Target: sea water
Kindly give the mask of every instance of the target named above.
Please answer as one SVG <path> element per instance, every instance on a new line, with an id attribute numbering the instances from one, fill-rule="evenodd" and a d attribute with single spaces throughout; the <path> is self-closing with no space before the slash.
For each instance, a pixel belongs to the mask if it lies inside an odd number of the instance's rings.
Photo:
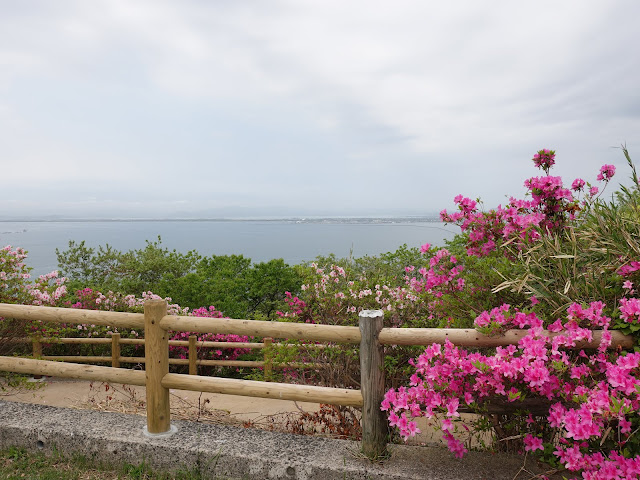
<path id="1" fill-rule="evenodd" d="M 230 221 L 221 220 L 121 221 L 72 221 L 0 222 L 0 246 L 22 247 L 28 251 L 27 265 L 33 268 L 32 275 L 39 275 L 57 269 L 56 249 L 65 250 L 71 240 L 78 242 L 85 241 L 90 248 L 108 244 L 118 250 L 124 251 L 144 248 L 146 241 L 155 241 L 160 236 L 164 247 L 184 253 L 194 249 L 203 256 L 240 254 L 259 262 L 281 257 L 290 265 L 312 260 L 320 255 L 334 254 L 338 257 L 358 257 L 394 251 L 404 243 L 413 248 L 428 243 L 441 246 L 446 239 L 451 239 L 459 230 L 454 226 L 434 221 L 379 219 L 317 219 L 313 220 L 295 219 L 291 220 L 252 220 Z"/>

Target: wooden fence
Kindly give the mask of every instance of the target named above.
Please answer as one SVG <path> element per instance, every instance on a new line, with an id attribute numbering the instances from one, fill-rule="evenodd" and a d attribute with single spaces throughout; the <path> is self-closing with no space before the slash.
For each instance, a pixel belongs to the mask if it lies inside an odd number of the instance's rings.
<path id="1" fill-rule="evenodd" d="M 203 341 L 197 339 L 197 335 L 190 335 L 187 340 L 168 340 L 169 347 L 186 347 L 186 358 L 169 358 L 169 365 L 188 365 L 189 375 L 198 375 L 198 366 L 212 366 L 246 368 L 264 368 L 264 381 L 271 381 L 273 368 L 296 368 L 300 369 L 323 368 L 326 364 L 318 363 L 274 362 L 269 352 L 276 348 L 285 346 L 284 344 L 274 343 L 272 338 L 266 337 L 260 342 Z M 34 358 L 75 363 L 111 363 L 112 367 L 119 368 L 121 363 L 130 364 L 145 364 L 145 357 L 129 356 L 121 356 L 121 345 L 132 345 L 145 346 L 145 338 L 122 338 L 120 333 L 114 333 L 109 337 L 69 337 L 65 338 L 51 337 L 16 338 L 0 339 L 12 343 L 32 344 L 32 354 Z M 199 358 L 199 349 L 261 349 L 264 353 L 264 360 L 216 360 Z M 44 355 L 44 345 L 110 345 L 111 355 Z M 300 346 L 305 349 L 322 349 L 325 345 L 312 344 Z"/>
<path id="2" fill-rule="evenodd" d="M 385 454 L 388 435 L 387 421 L 379 407 L 384 397 L 383 345 L 425 345 L 450 341 L 459 346 L 491 347 L 515 344 L 528 332 L 511 330 L 502 336 L 488 337 L 472 329 L 440 329 L 382 328 L 383 312 L 379 310 L 362 311 L 359 316 L 359 327 L 196 317 L 168 316 L 166 301 L 152 300 L 145 303 L 144 314 L 113 312 L 6 304 L 0 304 L 0 317 L 61 323 L 90 324 L 131 329 L 144 329 L 145 345 L 145 372 L 73 363 L 12 357 L 0 357 L 0 370 L 33 375 L 44 375 L 145 386 L 147 402 L 147 432 L 151 435 L 165 435 L 171 432 L 169 396 L 169 389 L 176 389 L 353 406 L 362 408 L 362 452 L 372 458 Z M 169 331 L 247 335 L 257 337 L 294 339 L 321 342 L 359 344 L 361 369 L 361 389 L 357 390 L 211 377 L 169 373 Z M 612 348 L 633 346 L 633 338 L 612 331 Z M 576 348 L 596 348 L 600 341 L 602 333 L 595 331 L 592 342 L 581 342 Z M 548 336 L 556 335 L 547 331 Z"/>

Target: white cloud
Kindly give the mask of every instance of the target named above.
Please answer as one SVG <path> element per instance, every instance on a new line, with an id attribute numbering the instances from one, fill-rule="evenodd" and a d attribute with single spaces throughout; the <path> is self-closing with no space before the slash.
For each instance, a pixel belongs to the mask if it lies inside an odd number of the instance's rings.
<path id="1" fill-rule="evenodd" d="M 214 205 L 298 205 L 300 209 L 342 210 L 345 206 L 374 212 L 389 207 L 414 211 L 440 210 L 458 192 L 484 196 L 490 206 L 509 194 L 520 194 L 524 178 L 535 174 L 528 160 L 538 147 L 558 149 L 558 174 L 588 177 L 601 163 L 625 164 L 620 154 L 608 147 L 626 141 L 632 152 L 640 140 L 640 99 L 636 88 L 640 67 L 634 50 L 640 39 L 634 24 L 640 5 L 629 1 L 448 2 L 246 2 L 82 1 L 40 2 L 37 9 L 17 3 L 5 8 L 0 23 L 0 127 L 9 134 L 0 143 L 0 158 L 17 176 L 16 165 L 30 165 L 32 184 L 43 190 L 65 181 L 71 197 L 77 191 L 79 208 L 85 197 L 77 185 L 110 185 L 112 190 L 127 189 L 126 202 L 150 204 L 153 190 L 162 184 L 168 203 L 180 198 L 186 206 L 206 203 L 207 194 Z M 95 197 L 106 207 L 113 204 L 107 195 Z M 365 198 L 372 187 L 379 193 L 374 200 Z M 4 198 L 15 198 L 19 191 L 5 190 Z"/>

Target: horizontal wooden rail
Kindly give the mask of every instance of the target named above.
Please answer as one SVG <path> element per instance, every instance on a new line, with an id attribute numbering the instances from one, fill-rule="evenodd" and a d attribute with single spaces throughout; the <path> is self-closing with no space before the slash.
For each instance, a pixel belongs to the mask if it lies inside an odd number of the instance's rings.
<path id="1" fill-rule="evenodd" d="M 145 386 L 145 372 L 138 370 L 119 369 L 115 368 L 91 365 L 85 365 L 44 360 L 39 360 L 16 357 L 0 357 L 0 370 L 23 374 L 42 375 L 57 377 L 117 383 Z"/>
<path id="2" fill-rule="evenodd" d="M 178 316 L 171 316 L 167 315 L 160 321 L 160 327 L 165 330 L 206 333 L 232 334 L 265 337 L 296 339 L 315 341 L 356 344 L 360 342 L 360 332 L 358 327 L 280 322 L 218 318 L 213 318 Z"/>
<path id="3" fill-rule="evenodd" d="M 435 343 L 444 343 L 447 339 L 457 346 L 482 347 L 489 347 L 504 346 L 515 344 L 527 334 L 529 330 L 509 330 L 500 335 L 488 336 L 481 334 L 476 329 L 398 328 L 383 328 L 380 334 L 379 342 L 384 345 L 425 346 Z M 72 337 L 68 338 L 45 337 L 36 339 L 43 344 L 112 344 L 112 339 L 98 337 L 94 338 Z M 265 349 L 265 343 L 249 342 L 229 342 L 197 341 L 196 347 L 227 349 Z M 632 348 L 634 344 L 633 337 L 625 335 L 621 332 L 612 330 L 612 347 Z M 576 343 L 576 348 L 597 348 L 600 344 L 602 332 L 594 329 L 592 342 L 581 341 Z M 326 349 L 327 345 L 318 344 L 304 345 L 273 343 L 272 347 L 293 347 L 301 349 Z M 121 338 L 118 343 L 133 345 L 144 345 L 144 339 Z M 169 345 L 188 347 L 190 342 L 179 340 L 169 340 Z M 32 343 L 35 339 L 29 338 L 13 338 L 7 340 L 17 343 Z M 544 331 L 544 335 L 551 338 L 563 333 Z"/>
<path id="4" fill-rule="evenodd" d="M 15 338 L 7 339 L 8 341 L 18 343 L 31 343 L 36 340 L 43 344 L 112 344 L 112 338 L 100 337 L 40 337 L 28 338 Z M 244 348 L 245 349 L 257 349 L 264 348 L 264 343 L 250 342 L 230 342 L 208 341 L 196 341 L 197 347 L 228 349 Z M 117 341 L 122 344 L 135 345 L 144 345 L 145 341 L 144 338 L 121 338 Z M 169 346 L 189 346 L 189 341 L 185 340 L 169 340 Z"/>
<path id="5" fill-rule="evenodd" d="M 31 343 L 37 341 L 43 344 L 111 344 L 112 340 L 110 338 L 94 337 L 43 337 L 39 337 L 29 338 L 25 337 L 23 338 L 17 338 L 9 339 L 10 342 L 21 343 Z M 143 338 L 139 340 L 143 342 Z"/>
<path id="6" fill-rule="evenodd" d="M 218 360 L 198 359 L 195 361 L 196 365 L 209 366 L 244 367 L 242 368 L 263 368 L 268 362 L 260 361 L 228 360 Z M 302 369 L 314 369 L 329 368 L 331 364 L 325 363 L 310 363 L 292 362 L 282 363 L 270 362 L 272 368 L 287 369 L 285 368 Z M 178 365 L 189 365 L 189 359 L 172 359 L 170 358 L 168 363 Z M 137 363 L 135 362 L 127 362 L 127 360 L 132 360 L 138 357 L 124 357 L 123 363 Z"/>
<path id="7" fill-rule="evenodd" d="M 113 358 L 112 356 L 90 356 L 58 355 L 43 355 L 38 357 L 39 359 L 60 362 L 83 363 L 111 363 Z M 119 357 L 119 360 L 123 363 L 139 363 L 137 362 L 126 362 L 123 357 Z"/>
<path id="8" fill-rule="evenodd" d="M 251 342 L 240 342 L 226 341 L 222 342 L 216 341 L 196 341 L 196 347 L 227 349 L 231 348 L 233 349 L 237 348 L 242 349 L 265 349 L 265 343 Z M 327 345 L 321 344 L 302 344 L 272 343 L 271 347 L 285 347 L 289 346 L 301 349 L 322 349 L 327 348 Z M 169 346 L 188 346 L 190 342 L 182 340 L 169 340 Z"/>
<path id="9" fill-rule="evenodd" d="M 227 360 L 219 360 L 197 359 L 194 364 L 202 366 L 216 366 L 246 368 L 261 368 L 265 366 L 266 362 L 262 361 Z M 78 356 L 70 355 L 66 356 L 47 355 L 38 357 L 41 359 L 59 362 L 84 363 L 110 363 L 114 360 L 112 356 Z M 328 368 L 331 364 L 321 363 L 309 363 L 293 362 L 281 363 L 271 362 L 272 368 L 316 369 Z M 136 364 L 144 364 L 146 360 L 145 357 L 124 357 L 120 356 L 116 360 L 121 363 Z M 189 359 L 183 359 L 169 358 L 169 365 L 189 365 Z"/>
<path id="10" fill-rule="evenodd" d="M 339 389 L 304 385 L 296 385 L 212 377 L 197 377 L 188 375 L 171 373 L 163 376 L 161 383 L 166 388 L 257 397 L 333 404 L 349 406 L 362 406 L 362 396 L 360 390 Z M 35 374 L 67 378 L 109 382 L 145 386 L 145 371 L 117 369 L 110 367 L 105 367 L 12 357 L 0 357 L 0 370 L 25 374 Z"/>
<path id="11" fill-rule="evenodd" d="M 473 329 L 449 329 L 427 328 L 383 328 L 379 335 L 379 342 L 384 345 L 404 345 L 423 346 L 435 343 L 443 344 L 447 340 L 457 346 L 480 347 L 490 347 L 515 345 L 528 334 L 529 330 L 509 330 L 500 335 L 492 336 L 486 336 Z M 633 337 L 625 335 L 618 331 L 610 331 L 612 338 L 611 349 L 619 346 L 623 348 L 631 348 L 634 344 Z M 593 340 L 589 342 L 583 341 L 577 342 L 575 348 L 598 348 L 602 337 L 602 331 L 593 330 Z M 543 331 L 543 336 L 552 337 L 563 334 L 547 331 Z"/>
<path id="12" fill-rule="evenodd" d="M 234 319 L 175 316 L 165 316 L 161 321 L 161 328 L 170 330 L 188 332 L 230 334 L 356 344 L 360 342 L 360 333 L 358 327 L 351 327 L 315 324 L 305 324 Z M 434 343 L 444 343 L 446 339 L 459 346 L 491 347 L 517 344 L 520 339 L 527 335 L 528 330 L 510 330 L 501 335 L 493 336 L 486 336 L 473 329 L 403 328 L 383 328 L 379 335 L 379 343 L 386 345 L 404 345 L 425 346 Z M 144 314 L 96 311 L 62 308 L 7 304 L 0 304 L 0 316 L 63 323 L 95 324 L 120 328 L 144 328 Z M 612 331 L 612 347 L 632 348 L 634 338 L 617 331 Z M 209 345 L 205 342 L 198 342 L 198 346 L 221 348 L 225 347 L 230 348 L 264 348 L 264 344 L 246 345 L 239 342 L 215 342 L 215 345 Z M 580 342 L 575 348 L 597 348 L 602 334 L 594 330 L 592 342 Z M 120 339 L 121 344 L 144 344 L 144 339 Z M 59 343 L 75 343 L 76 339 L 64 339 Z M 181 343 L 175 345 L 188 346 L 188 341 L 171 341 Z M 545 332 L 544 335 L 551 337 L 560 333 Z M 91 343 L 91 339 L 81 339 L 85 343 Z"/>
<path id="13" fill-rule="evenodd" d="M 114 357 L 108 356 L 57 356 L 40 356 L 41 359 L 61 362 L 82 363 L 111 363 Z M 264 366 L 264 362 L 260 361 L 223 360 L 213 360 L 199 359 L 194 362 L 198 365 L 209 366 L 243 367 L 248 368 L 256 368 Z M 119 363 L 139 364 L 144 364 L 146 361 L 145 357 L 121 357 L 116 358 Z M 189 360 L 185 359 L 169 358 L 169 364 L 174 365 L 189 365 Z"/>
<path id="14" fill-rule="evenodd" d="M 136 313 L 85 310 L 68 308 L 51 307 L 9 304 L 0 303 L 0 317 L 13 318 L 27 320 L 35 320 L 58 323 L 91 324 L 95 325 L 110 326 L 118 328 L 137 329 L 144 328 L 144 315 Z"/>
<path id="15" fill-rule="evenodd" d="M 119 368 L 121 363 L 134 364 L 145 364 L 146 357 L 126 357 L 120 355 L 120 344 L 126 343 L 144 345 L 144 339 L 121 339 L 119 333 L 114 333 L 111 338 L 62 338 L 52 337 L 14 338 L 8 340 L 20 343 L 33 343 L 33 356 L 38 359 L 77 363 L 111 363 L 112 367 Z M 269 368 L 284 369 L 288 368 L 301 369 L 321 369 L 331 366 L 326 363 L 313 363 L 260 361 L 196 359 L 197 353 L 189 348 L 189 358 L 168 358 L 169 365 L 189 365 L 189 373 L 197 376 L 197 366 L 214 366 L 244 368 L 265 368 L 265 379 L 272 377 Z M 112 356 L 68 355 L 42 355 L 42 346 L 46 344 L 95 344 L 112 345 Z M 265 348 L 265 343 L 195 341 L 195 336 L 191 336 L 193 347 L 230 349 L 244 347 L 246 348 L 255 347 Z M 169 346 L 179 346 L 190 347 L 190 341 L 169 341 Z M 326 345 L 309 345 L 310 348 L 323 347 Z M 267 337 L 266 341 L 271 341 Z"/>
<path id="16" fill-rule="evenodd" d="M 112 343 L 112 339 L 103 337 L 40 337 L 36 339 L 43 344 L 94 344 L 99 345 Z M 227 349 L 264 349 L 266 344 L 257 342 L 206 341 L 196 341 L 196 347 Z M 272 347 L 294 347 L 300 349 L 325 349 L 328 345 L 320 344 L 299 344 L 273 343 Z M 118 343 L 125 345 L 144 345 L 144 338 L 119 338 Z M 32 343 L 36 337 L 32 338 L 4 338 L 0 337 L 0 341 L 4 340 L 15 343 Z M 189 347 L 189 341 L 185 340 L 169 340 L 169 346 L 180 346 Z"/>
<path id="17" fill-rule="evenodd" d="M 334 388 L 304 385 L 281 384 L 277 383 L 212 377 L 202 377 L 169 373 L 162 378 L 162 385 L 166 388 L 238 395 L 266 398 L 323 403 L 360 407 L 363 405 L 361 390 L 338 389 Z"/>

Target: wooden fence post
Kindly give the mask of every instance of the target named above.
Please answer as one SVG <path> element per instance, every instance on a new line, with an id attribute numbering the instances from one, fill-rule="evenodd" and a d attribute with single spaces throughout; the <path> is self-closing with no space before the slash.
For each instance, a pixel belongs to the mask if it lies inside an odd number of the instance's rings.
<path id="1" fill-rule="evenodd" d="M 120 368 L 120 363 L 119 359 L 121 354 L 120 347 L 120 337 L 121 337 L 120 333 L 113 333 L 111 337 L 111 346 L 112 368 Z"/>
<path id="2" fill-rule="evenodd" d="M 32 339 L 33 357 L 35 359 L 40 359 L 42 356 L 42 347 L 41 338 L 39 337 L 35 337 Z M 42 375 L 33 375 L 33 379 L 36 380 L 40 380 L 43 378 Z"/>
<path id="3" fill-rule="evenodd" d="M 189 342 L 188 349 L 189 375 L 197 375 L 197 348 L 196 344 L 197 340 L 197 335 L 191 335 L 187 338 Z"/>
<path id="4" fill-rule="evenodd" d="M 365 310 L 359 313 L 359 326 L 361 334 L 360 353 L 361 377 L 361 390 L 363 399 L 362 418 L 362 450 L 365 455 L 372 459 L 383 457 L 387 454 L 388 427 L 386 419 L 380 408 L 385 392 L 384 366 L 384 355 L 383 348 L 378 341 L 378 337 L 383 325 L 384 313 L 380 310 Z"/>
<path id="5" fill-rule="evenodd" d="M 42 344 L 40 338 L 41 337 L 35 337 L 32 339 L 33 357 L 34 358 L 39 360 L 42 356 Z"/>
<path id="6" fill-rule="evenodd" d="M 263 340 L 264 346 L 263 350 L 264 370 L 264 381 L 268 382 L 272 381 L 273 377 L 273 370 L 272 361 L 273 353 L 272 349 L 273 339 L 274 338 L 266 337 Z"/>
<path id="7" fill-rule="evenodd" d="M 176 429 L 170 425 L 170 407 L 169 390 L 161 385 L 162 377 L 169 373 L 168 332 L 160 327 L 160 321 L 167 313 L 167 303 L 163 300 L 147 300 L 144 305 L 145 335 L 145 366 L 147 413 L 147 425 L 145 433 L 150 434 L 172 434 Z"/>

